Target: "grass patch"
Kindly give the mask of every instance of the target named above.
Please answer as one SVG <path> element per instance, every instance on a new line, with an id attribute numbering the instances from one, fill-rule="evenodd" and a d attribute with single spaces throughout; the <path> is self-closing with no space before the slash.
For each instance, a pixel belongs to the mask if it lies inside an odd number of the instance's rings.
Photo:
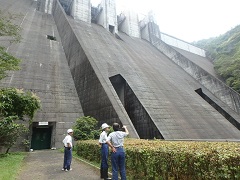
<path id="1" fill-rule="evenodd" d="M 0 179 L 3 180 L 12 180 L 16 179 L 16 176 L 20 169 L 23 160 L 26 155 L 26 153 L 22 152 L 18 153 L 2 154 L 0 154 Z"/>
<path id="2" fill-rule="evenodd" d="M 62 153 L 64 153 L 64 148 L 59 148 L 61 149 L 57 149 Z"/>

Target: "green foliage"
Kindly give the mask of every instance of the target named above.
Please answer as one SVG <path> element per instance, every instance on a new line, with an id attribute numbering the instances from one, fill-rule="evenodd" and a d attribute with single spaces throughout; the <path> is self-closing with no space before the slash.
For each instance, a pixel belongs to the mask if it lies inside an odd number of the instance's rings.
<path id="1" fill-rule="evenodd" d="M 195 43 L 197 45 L 202 48 L 206 49 L 208 51 L 207 53 L 208 57 L 209 57 L 214 60 L 214 66 L 217 73 L 220 77 L 222 79 L 231 87 L 239 93 L 240 93 L 240 25 L 239 25 L 234 28 L 226 33 L 220 36 L 215 38 L 211 38 L 206 40 L 202 40 Z"/>
<path id="2" fill-rule="evenodd" d="M 10 44 L 11 43 L 15 42 L 19 42 L 21 38 L 19 31 L 20 31 L 20 27 L 19 26 L 12 23 L 12 20 L 17 18 L 18 15 L 9 14 L 5 15 L 0 11 L 0 37 L 3 36 L 4 36 L 9 39 Z M 5 77 L 6 77 L 6 72 L 10 70 L 18 70 L 20 61 L 19 59 L 14 57 L 5 51 L 5 48 L 0 46 L 0 80 Z"/>
<path id="3" fill-rule="evenodd" d="M 30 141 L 26 139 L 25 138 L 22 142 L 22 143 L 28 151 L 29 148 L 30 146 Z M 26 132 L 30 131 L 28 130 L 28 128 Z"/>
<path id="4" fill-rule="evenodd" d="M 126 167 L 128 179 L 156 180 L 179 179 L 191 180 L 194 179 L 202 179 L 206 180 L 217 179 L 240 179 L 240 154 L 239 143 L 227 142 L 189 142 L 152 140 L 152 141 L 136 139 L 128 139 L 125 140 L 126 162 Z M 79 141 L 76 147 L 78 155 L 88 160 L 93 161 L 100 162 L 100 149 L 96 141 L 92 140 L 86 141 Z"/>
<path id="5" fill-rule="evenodd" d="M 25 153 L 12 153 L 8 154 L 0 154 L 0 179 L 3 180 L 15 180 L 18 173 L 21 167 L 23 160 L 26 155 Z"/>
<path id="6" fill-rule="evenodd" d="M 78 155 L 83 158 L 90 161 L 99 163 L 101 160 L 101 156 L 100 145 L 99 147 L 98 141 L 94 140 L 85 140 L 81 141 L 78 141 L 76 145 L 75 146 L 76 151 L 77 155 Z"/>
<path id="7" fill-rule="evenodd" d="M 19 70 L 19 66 L 20 60 L 7 53 L 4 48 L 0 46 L 0 80 L 4 78 L 5 76 L 6 78 L 6 71 L 13 70 Z"/>
<path id="8" fill-rule="evenodd" d="M 76 120 L 76 124 L 73 128 L 74 130 L 74 138 L 77 140 L 82 140 L 95 139 L 99 138 L 100 132 L 98 127 L 97 126 L 98 122 L 95 118 L 88 116 L 84 116 L 79 118 Z"/>
<path id="9" fill-rule="evenodd" d="M 7 152 L 5 153 L 8 153 L 8 151 L 15 143 L 19 137 L 20 136 L 23 134 L 28 132 L 28 130 L 25 125 L 14 122 L 19 118 L 16 116 L 10 116 L 8 117 L 0 117 L 0 140 L 1 138 L 0 146 L 3 146 L 7 148 Z"/>
<path id="10" fill-rule="evenodd" d="M 34 94 L 30 92 L 26 92 L 26 93 L 21 90 L 13 88 L 6 88 L 4 89 L 0 89 L 0 137 L 1 141 L 0 142 L 0 146 L 3 146 L 7 148 L 7 153 L 10 148 L 15 144 L 17 140 L 22 134 L 27 132 L 27 129 L 25 125 L 15 122 L 17 121 L 22 119 L 22 121 L 24 117 L 28 117 L 30 119 L 30 123 L 33 118 L 35 113 L 40 107 L 40 101 L 38 97 Z M 27 141 L 22 142 L 26 145 Z"/>
<path id="11" fill-rule="evenodd" d="M 22 119 L 26 116 L 32 120 L 36 110 L 40 108 L 40 102 L 39 98 L 35 95 L 29 92 L 24 93 L 22 90 L 11 88 L 7 88 L 3 89 L 0 89 L 0 137 L 1 141 L 0 142 L 0 146 L 5 146 L 7 149 L 7 153 L 10 148 L 17 140 L 20 135 L 27 132 L 27 128 L 22 124 L 16 123 L 17 120 Z M 21 38 L 19 31 L 20 31 L 20 27 L 12 23 L 12 20 L 16 19 L 19 16 L 8 13 L 3 14 L 0 10 L 0 37 L 4 37 L 10 44 L 14 42 L 19 42 Z M 5 48 L 0 46 L 0 80 L 6 76 L 6 72 L 10 70 L 18 70 L 19 66 L 20 60 L 14 57 L 6 52 Z M 27 146 L 27 139 L 23 143 Z"/>
<path id="12" fill-rule="evenodd" d="M 0 9 L 0 36 L 4 36 L 11 37 L 10 43 L 11 42 L 19 42 L 21 38 L 20 33 L 19 35 L 20 28 L 19 26 L 12 23 L 13 20 L 18 18 L 21 15 L 15 14 L 10 14 L 12 13 L 4 14 Z"/>
<path id="13" fill-rule="evenodd" d="M 24 91 L 20 89 L 10 88 L 3 88 L 5 89 L 0 89 L 0 112 L 4 117 L 11 116 L 17 116 L 20 118 L 18 119 L 23 119 L 24 114 L 25 115 L 32 119 L 35 113 L 40 107 L 40 101 L 38 97 L 34 94 L 31 92 L 24 92 Z"/>

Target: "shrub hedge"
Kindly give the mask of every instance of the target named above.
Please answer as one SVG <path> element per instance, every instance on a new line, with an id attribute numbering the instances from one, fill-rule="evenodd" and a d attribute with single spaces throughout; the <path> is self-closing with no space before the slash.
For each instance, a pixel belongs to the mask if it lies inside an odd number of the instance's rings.
<path id="1" fill-rule="evenodd" d="M 204 142 L 182 141 L 170 141 L 152 140 L 130 139 L 126 139 L 124 144 L 126 153 L 126 167 L 128 179 L 154 180 L 177 179 L 191 180 L 195 179 L 197 180 L 214 179 L 240 179 L 240 143 L 234 142 Z M 100 161 L 100 148 L 96 140 L 89 140 L 87 141 L 79 141 L 76 146 L 77 154 L 85 159 L 99 163 Z"/>

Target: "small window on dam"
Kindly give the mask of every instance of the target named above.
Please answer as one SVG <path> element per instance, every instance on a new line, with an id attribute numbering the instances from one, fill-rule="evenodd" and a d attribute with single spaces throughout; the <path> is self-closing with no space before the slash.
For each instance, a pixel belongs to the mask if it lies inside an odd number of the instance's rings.
<path id="1" fill-rule="evenodd" d="M 115 27 L 110 25 L 109 26 L 109 30 L 113 35 L 114 33 L 114 31 Z"/>
<path id="2" fill-rule="evenodd" d="M 56 37 L 49 35 L 47 35 L 47 39 L 51 40 L 56 41 Z"/>

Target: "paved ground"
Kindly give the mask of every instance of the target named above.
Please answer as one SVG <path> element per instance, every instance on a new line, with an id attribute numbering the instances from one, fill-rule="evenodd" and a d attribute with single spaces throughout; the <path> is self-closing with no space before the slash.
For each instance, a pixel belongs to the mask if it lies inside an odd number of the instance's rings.
<path id="1" fill-rule="evenodd" d="M 87 164 L 75 159 L 73 159 L 72 166 L 73 170 L 68 172 L 61 171 L 63 162 L 63 153 L 62 153 L 57 150 L 41 150 L 43 151 L 38 151 L 30 152 L 26 158 L 25 157 L 25 162 L 19 173 L 17 180 L 63 180 L 67 179 L 82 180 L 100 180 L 99 174 L 99 170 Z"/>

